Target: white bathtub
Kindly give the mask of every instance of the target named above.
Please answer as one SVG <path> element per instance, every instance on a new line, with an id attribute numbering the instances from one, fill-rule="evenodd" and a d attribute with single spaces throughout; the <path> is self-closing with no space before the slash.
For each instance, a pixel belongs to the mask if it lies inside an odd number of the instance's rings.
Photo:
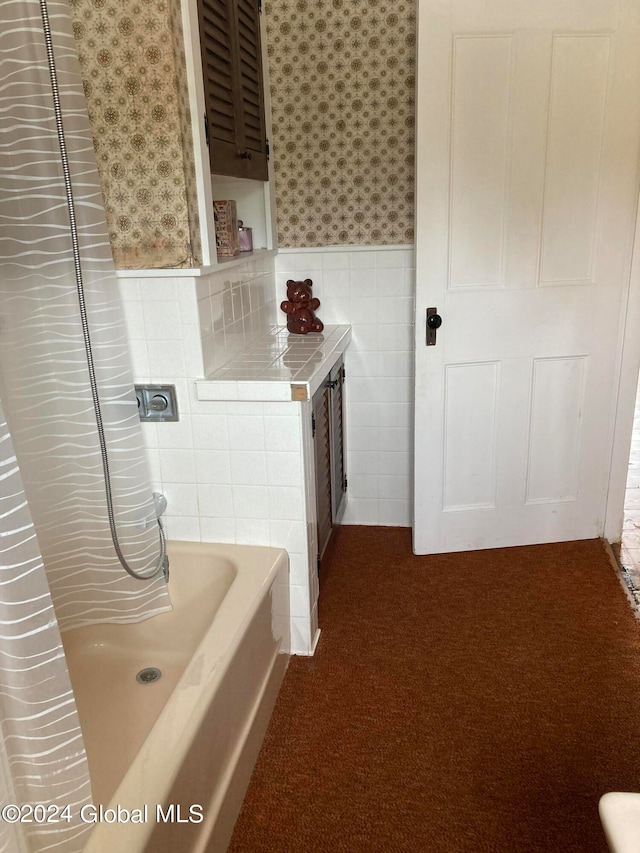
<path id="1" fill-rule="evenodd" d="M 83 810 L 84 821 L 95 824 L 85 848 L 86 853 L 134 853 L 196 853 L 209 847 L 217 852 L 226 850 L 289 658 L 289 617 L 288 562 L 286 552 L 271 548 L 195 543 L 169 542 L 168 551 L 171 563 L 170 592 L 174 610 L 137 624 L 91 626 L 69 631 L 63 639 L 87 750 L 95 808 Z M 135 675 L 145 667 L 158 667 L 163 676 L 152 684 L 139 684 Z"/>

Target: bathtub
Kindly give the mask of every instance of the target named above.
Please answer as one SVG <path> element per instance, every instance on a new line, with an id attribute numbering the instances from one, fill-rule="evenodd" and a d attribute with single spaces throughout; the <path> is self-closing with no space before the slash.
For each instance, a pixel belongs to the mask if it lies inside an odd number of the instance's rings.
<path id="1" fill-rule="evenodd" d="M 222 853 L 227 847 L 289 658 L 289 617 L 288 562 L 286 552 L 273 548 L 170 541 L 168 548 L 171 565 L 169 587 L 174 610 L 136 624 L 88 626 L 66 632 L 63 639 L 88 757 L 94 805 L 77 815 L 92 827 L 84 853 L 129 853 L 137 850 L 152 853 L 196 853 L 206 850 Z M 154 667 L 162 671 L 160 679 L 139 684 L 135 675 Z"/>

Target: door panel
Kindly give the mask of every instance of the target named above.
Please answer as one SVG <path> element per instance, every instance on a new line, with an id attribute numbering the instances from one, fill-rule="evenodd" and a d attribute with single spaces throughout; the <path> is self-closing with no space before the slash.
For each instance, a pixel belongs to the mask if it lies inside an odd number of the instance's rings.
<path id="1" fill-rule="evenodd" d="M 602 535 L 620 351 L 638 193 L 638 154 L 640 147 L 640 24 L 633 0 L 593 2 L 539 3 L 457 0 L 420 0 L 417 123 L 415 498 L 414 549 L 421 553 L 592 537 Z M 436 306 L 443 319 L 435 347 L 425 347 L 425 308 Z"/>
<path id="2" fill-rule="evenodd" d="M 500 368 L 500 362 L 452 364 L 446 366 L 445 387 L 444 466 L 444 510 L 479 508 L 494 508 L 496 496 L 496 431 Z M 475 412 L 473 420 L 465 416 L 470 408 Z"/>
<path id="3" fill-rule="evenodd" d="M 452 106 L 450 263 L 448 288 L 498 286 L 504 286 L 503 262 L 506 219 L 505 212 L 507 184 L 509 111 L 512 56 L 512 37 L 461 37 L 455 39 L 453 49 L 453 66 L 454 72 Z"/>
<path id="4" fill-rule="evenodd" d="M 601 159 L 605 117 L 605 104 L 609 65 L 610 37 L 593 35 L 566 36 L 557 34 L 553 40 L 551 60 L 551 84 L 542 223 L 541 267 L 540 284 L 594 283 L 595 244 L 598 196 L 602 164 Z"/>
<path id="5" fill-rule="evenodd" d="M 551 503 L 578 499 L 578 477 L 581 440 L 581 427 L 587 376 L 588 357 L 561 358 L 534 359 L 528 442 L 528 457 L 525 487 L 525 503 Z"/>

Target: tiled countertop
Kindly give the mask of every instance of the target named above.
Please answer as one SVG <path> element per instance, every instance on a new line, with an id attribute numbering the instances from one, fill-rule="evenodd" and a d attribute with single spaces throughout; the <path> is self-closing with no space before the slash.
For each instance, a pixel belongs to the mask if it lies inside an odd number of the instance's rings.
<path id="1" fill-rule="evenodd" d="M 216 401 L 227 400 L 250 401 L 301 401 L 310 399 L 345 349 L 351 338 L 351 327 L 347 325 L 325 326 L 323 332 L 304 335 L 291 334 L 285 327 L 274 327 L 270 333 L 260 338 L 206 378 L 196 382 L 198 399 Z"/>

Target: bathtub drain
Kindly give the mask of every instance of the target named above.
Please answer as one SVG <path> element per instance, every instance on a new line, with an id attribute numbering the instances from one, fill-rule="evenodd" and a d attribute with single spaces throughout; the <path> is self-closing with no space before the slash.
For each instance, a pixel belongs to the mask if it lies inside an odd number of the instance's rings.
<path id="1" fill-rule="evenodd" d="M 137 681 L 142 684 L 148 684 L 153 683 L 161 678 L 162 674 L 161 670 L 155 667 L 146 667 L 139 671 L 136 676 Z"/>

